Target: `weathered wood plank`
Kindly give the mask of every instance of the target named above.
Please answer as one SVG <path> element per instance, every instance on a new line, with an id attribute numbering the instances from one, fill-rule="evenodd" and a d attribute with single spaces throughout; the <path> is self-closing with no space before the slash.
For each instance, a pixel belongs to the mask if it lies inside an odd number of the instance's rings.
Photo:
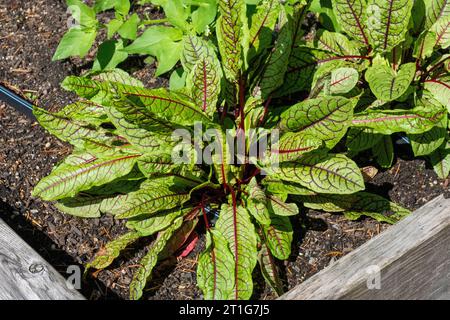
<path id="1" fill-rule="evenodd" d="M 78 291 L 69 289 L 64 278 L 36 252 L 26 243 L 0 218 L 0 300 L 83 300 L 84 298 Z"/>
<path id="2" fill-rule="evenodd" d="M 280 299 L 288 300 L 299 299 L 303 300 L 314 299 L 324 299 L 328 300 L 339 299 L 450 299 L 450 200 L 440 196 L 427 204 L 384 232 L 369 241 L 357 249 L 307 280 L 284 295 Z"/>

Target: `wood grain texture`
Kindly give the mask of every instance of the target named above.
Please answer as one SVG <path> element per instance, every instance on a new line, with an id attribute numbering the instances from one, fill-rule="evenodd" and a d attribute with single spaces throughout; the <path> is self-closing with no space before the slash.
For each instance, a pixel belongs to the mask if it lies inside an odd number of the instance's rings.
<path id="1" fill-rule="evenodd" d="M 414 300 L 429 299 L 450 299 L 450 200 L 440 196 L 427 204 L 384 232 L 370 240 L 357 249 L 307 280 L 284 295 L 279 299 L 288 300 L 314 300 L 323 299 L 327 300 L 342 299 L 410 299 Z M 379 288 L 368 289 L 368 283 L 373 285 L 375 277 L 373 272 L 380 269 Z"/>
<path id="2" fill-rule="evenodd" d="M 0 219 L 0 300 L 83 300 L 84 298 L 78 291 L 69 289 L 64 278 L 36 252 L 15 233 L 4 221 Z"/>

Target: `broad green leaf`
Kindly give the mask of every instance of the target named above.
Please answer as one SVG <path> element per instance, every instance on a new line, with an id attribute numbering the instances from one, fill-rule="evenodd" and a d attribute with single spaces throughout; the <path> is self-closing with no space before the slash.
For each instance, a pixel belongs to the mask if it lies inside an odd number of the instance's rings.
<path id="1" fill-rule="evenodd" d="M 444 107 L 445 105 L 450 113 L 450 76 L 425 81 L 424 85 L 425 89 L 432 93 L 435 99 L 440 102 Z"/>
<path id="2" fill-rule="evenodd" d="M 304 154 L 312 151 L 317 149 L 323 145 L 323 141 L 318 137 L 314 136 L 312 132 L 307 132 L 302 131 L 298 132 L 287 132 L 283 134 L 279 141 L 272 146 L 268 160 L 269 162 L 278 161 L 282 162 L 295 160 L 300 157 Z"/>
<path id="3" fill-rule="evenodd" d="M 196 106 L 200 106 L 202 111 L 211 116 L 217 111 L 217 102 L 219 98 L 220 92 L 221 78 L 220 69 L 218 61 L 205 57 L 199 60 L 192 70 L 192 79 L 187 81 L 192 83 L 191 92 L 192 97 Z"/>
<path id="4" fill-rule="evenodd" d="M 282 17 L 279 24 L 281 29 L 279 32 L 278 38 L 273 49 L 270 54 L 270 56 L 265 64 L 263 73 L 262 74 L 259 86 L 261 91 L 261 95 L 264 100 L 268 98 L 271 94 L 283 84 L 284 76 L 287 70 L 292 47 L 293 36 L 291 22 L 282 10 Z"/>
<path id="5" fill-rule="evenodd" d="M 288 217 L 271 214 L 271 224 L 268 226 L 263 226 L 263 230 L 266 243 L 272 254 L 277 258 L 281 260 L 285 260 L 288 259 L 291 253 L 291 246 L 293 235 L 293 231 L 292 226 Z"/>
<path id="6" fill-rule="evenodd" d="M 197 270 L 197 283 L 203 293 L 205 300 L 228 300 L 235 299 L 235 295 L 234 291 L 235 285 L 235 264 L 233 255 L 231 251 L 226 237 L 225 237 L 217 230 L 209 230 L 206 234 L 206 249 L 199 255 Z"/>
<path id="7" fill-rule="evenodd" d="M 80 0 L 66 0 L 67 7 L 71 13 L 73 18 L 79 23 L 82 29 L 91 30 L 95 28 L 98 23 L 96 17 L 96 13 L 94 9 L 84 3 Z"/>
<path id="8" fill-rule="evenodd" d="M 447 49 L 450 45 L 450 15 L 443 17 L 436 22 L 431 28 L 430 31 L 434 32 L 437 36 L 435 46 L 439 46 L 443 48 L 443 49 Z"/>
<path id="9" fill-rule="evenodd" d="M 267 177 L 261 182 L 265 187 L 267 192 L 274 194 L 287 195 L 285 194 L 298 195 L 310 195 L 316 193 L 298 184 L 280 180 L 269 178 L 271 177 Z"/>
<path id="10" fill-rule="evenodd" d="M 285 80 L 282 86 L 277 91 L 275 95 L 279 97 L 287 95 L 296 92 L 310 89 L 313 81 L 314 75 L 319 66 L 342 58 L 338 58 L 331 53 L 306 47 L 300 46 L 293 48 L 290 57 L 287 72 L 286 70 Z"/>
<path id="11" fill-rule="evenodd" d="M 116 19 L 111 19 L 106 26 L 107 28 L 107 38 L 110 39 L 114 36 L 114 35 L 124 23 L 122 20 Z"/>
<path id="12" fill-rule="evenodd" d="M 59 210 L 71 215 L 86 218 L 95 218 L 99 217 L 103 214 L 110 213 L 120 208 L 127 200 L 128 194 L 124 193 L 125 189 L 124 187 L 121 191 L 120 189 L 121 194 L 109 195 L 100 195 L 84 194 L 78 195 L 72 198 L 65 198 L 58 201 L 55 205 Z"/>
<path id="13" fill-rule="evenodd" d="M 174 91 L 178 91 L 184 88 L 186 84 L 186 80 L 187 74 L 181 66 L 180 68 L 178 68 L 172 72 L 169 81 L 169 90 Z"/>
<path id="14" fill-rule="evenodd" d="M 128 53 L 122 51 L 123 47 L 123 40 L 110 40 L 102 43 L 99 47 L 96 58 L 93 65 L 92 69 L 93 71 L 110 70 L 115 69 L 119 64 L 127 59 Z"/>
<path id="15" fill-rule="evenodd" d="M 191 99 L 188 96 L 177 93 L 171 92 L 163 88 L 153 89 L 138 88 L 124 85 L 114 85 L 116 91 L 133 103 L 138 106 L 143 107 L 157 118 L 182 125 L 192 125 L 196 122 L 209 123 L 210 121 L 206 114 L 201 110 L 200 106 L 195 105 Z"/>
<path id="16" fill-rule="evenodd" d="M 52 134 L 62 140 L 70 143 L 75 146 L 80 146 L 84 144 L 84 140 L 87 139 L 109 144 L 119 139 L 102 128 L 93 128 L 91 124 L 78 119 L 74 120 L 61 113 L 51 113 L 41 108 L 35 107 L 33 111 L 40 124 Z M 77 106 L 84 107 L 85 104 L 78 103 Z"/>
<path id="17" fill-rule="evenodd" d="M 445 17 L 450 15 L 450 2 L 447 0 L 424 0 L 425 3 L 426 17 L 425 29 L 430 29 L 437 21 Z"/>
<path id="18" fill-rule="evenodd" d="M 281 163 L 278 168 L 265 168 L 271 177 L 291 182 L 298 183 L 307 188 L 313 191 L 325 193 L 350 194 L 364 189 L 364 181 L 359 169 L 355 163 L 343 155 L 339 154 L 332 154 L 310 153 L 293 162 L 289 162 Z"/>
<path id="19" fill-rule="evenodd" d="M 113 8 L 121 14 L 123 15 L 127 15 L 129 11 L 130 7 L 130 1 L 128 0 L 96 0 L 94 6 L 94 8 L 96 12 L 100 12 L 108 10 Z"/>
<path id="20" fill-rule="evenodd" d="M 250 41 L 248 59 L 250 61 L 257 57 L 267 49 L 270 47 L 272 41 L 273 31 L 279 15 L 280 9 L 280 3 L 276 0 L 264 0 L 257 6 L 255 14 L 251 15 L 251 22 L 249 30 L 250 35 L 249 37 Z"/>
<path id="21" fill-rule="evenodd" d="M 366 71 L 365 77 L 372 91 L 377 98 L 384 101 L 392 101 L 398 99 L 406 92 L 415 76 L 416 70 L 416 63 L 409 63 L 401 66 L 397 72 L 387 65 L 381 64 L 375 64 Z"/>
<path id="22" fill-rule="evenodd" d="M 342 139 L 351 123 L 354 108 L 356 104 L 356 99 L 351 100 L 341 97 L 327 97 L 325 96 L 315 99 L 306 100 L 289 108 L 288 110 L 282 113 L 279 126 L 281 130 L 285 130 L 297 132 L 303 132 L 306 134 L 314 136 L 324 141 L 327 147 L 332 148 Z"/>
<path id="23" fill-rule="evenodd" d="M 438 124 L 445 115 L 443 108 L 429 108 L 429 106 L 420 106 L 420 105 L 410 110 L 395 109 L 391 110 L 369 111 L 361 113 L 355 114 L 352 123 L 354 127 L 369 128 L 379 133 L 387 135 L 397 132 L 405 132 L 411 134 L 419 134 L 428 131 Z"/>
<path id="24" fill-rule="evenodd" d="M 139 239 L 141 236 L 138 232 L 131 231 L 109 242 L 102 248 L 98 251 L 92 261 L 86 264 L 86 270 L 91 268 L 100 269 L 104 269 L 110 265 L 119 255 L 122 250 L 123 250 L 132 243 Z"/>
<path id="25" fill-rule="evenodd" d="M 408 136 L 411 142 L 411 146 L 415 156 L 417 157 L 431 154 L 439 148 L 444 142 L 446 138 L 447 132 L 447 116 L 444 116 L 439 124 L 435 126 L 430 130 L 421 134 L 409 134 Z"/>
<path id="26" fill-rule="evenodd" d="M 135 40 L 137 36 L 138 27 L 140 20 L 139 16 L 135 13 L 128 18 L 128 20 L 123 23 L 117 31 L 122 38 L 125 39 Z"/>
<path id="27" fill-rule="evenodd" d="M 199 212 L 200 208 L 190 208 L 181 210 L 179 208 L 165 212 L 162 212 L 150 217 L 144 217 L 136 219 L 129 220 L 126 225 L 130 229 L 134 230 L 142 236 L 149 236 L 154 234 L 169 227 L 177 218 L 191 214 L 195 211 Z"/>
<path id="28" fill-rule="evenodd" d="M 152 51 L 152 47 L 161 42 L 166 43 L 179 41 L 183 38 L 183 33 L 178 29 L 173 27 L 163 26 L 153 26 L 149 28 L 138 38 L 130 45 L 125 48 L 125 52 L 126 51 L 131 54 L 148 54 Z"/>
<path id="29" fill-rule="evenodd" d="M 413 4 L 413 1 L 407 0 L 369 0 L 367 7 L 367 27 L 370 43 L 377 51 L 384 52 L 388 52 L 405 40 L 405 34 L 407 33 Z"/>
<path id="30" fill-rule="evenodd" d="M 357 85 L 359 78 L 359 74 L 357 70 L 353 68 L 338 68 L 340 69 L 332 70 L 331 77 L 328 89 L 331 94 L 342 94 L 347 93 L 353 89 Z"/>
<path id="31" fill-rule="evenodd" d="M 186 186 L 182 184 L 182 180 L 171 177 L 163 177 L 145 181 L 141 186 L 140 190 L 129 194 L 127 201 L 120 209 L 113 212 L 116 218 L 120 219 L 131 218 L 143 215 L 149 216 L 153 215 L 160 211 L 172 209 L 184 203 L 189 200 L 189 190 Z"/>
<path id="32" fill-rule="evenodd" d="M 52 113 L 52 115 L 70 120 L 77 121 L 84 124 L 94 126 L 99 126 L 103 123 L 108 122 L 108 118 L 106 113 L 104 107 L 94 103 L 87 101 L 79 101 L 68 105 L 56 113 Z M 72 135 L 71 139 L 75 138 Z M 38 112 L 42 112 L 39 109 Z"/>
<path id="33" fill-rule="evenodd" d="M 417 40 L 414 48 L 413 57 L 420 59 L 424 59 L 428 58 L 433 54 L 434 48 L 436 44 L 437 39 L 437 35 L 435 33 L 431 32 L 425 32 L 421 34 Z"/>
<path id="34" fill-rule="evenodd" d="M 375 157 L 378 164 L 383 168 L 390 168 L 392 165 L 394 158 L 394 151 L 392 139 L 390 136 L 383 136 L 383 138 L 376 144 L 372 147 L 372 151 L 374 156 Z"/>
<path id="35" fill-rule="evenodd" d="M 248 212 L 242 206 L 222 204 L 220 215 L 215 228 L 219 232 L 227 239 L 233 255 L 233 266 L 235 278 L 235 284 L 233 290 L 233 299 L 239 299 L 246 300 L 250 298 L 253 292 L 253 288 L 252 273 L 257 261 L 257 237 L 254 226 L 251 221 Z"/>
<path id="36" fill-rule="evenodd" d="M 87 190 L 95 186 L 100 186 L 129 173 L 133 168 L 140 154 L 126 153 L 117 150 L 114 155 L 110 155 L 106 157 L 101 157 L 90 162 L 77 165 L 68 164 L 64 162 L 55 168 L 50 175 L 42 179 L 34 189 L 32 194 L 46 200 L 55 200 L 75 196 L 78 192 Z"/>
<path id="37" fill-rule="evenodd" d="M 56 50 L 54 55 L 52 59 L 54 61 L 58 60 L 62 60 L 72 56 L 78 56 L 83 59 L 88 53 L 94 43 L 97 33 L 95 30 L 87 30 L 76 28 L 71 28 L 63 37 Z"/>
<path id="38" fill-rule="evenodd" d="M 350 128 L 346 138 L 346 145 L 349 151 L 354 154 L 363 151 L 367 150 L 375 146 L 383 137 L 383 135 L 374 131 L 373 129 L 367 128 Z"/>
<path id="39" fill-rule="evenodd" d="M 333 9 L 335 13 L 337 21 L 341 26 L 344 32 L 345 32 L 353 38 L 363 43 L 367 47 L 369 44 L 368 35 L 368 31 L 366 25 L 366 12 L 367 4 L 366 0 L 334 0 L 333 3 Z"/>
<path id="40" fill-rule="evenodd" d="M 141 157 L 138 161 L 139 168 L 142 173 L 147 177 L 151 177 L 156 175 L 176 173 L 180 172 L 183 165 L 181 164 L 175 164 L 172 159 L 171 154 L 159 153 L 153 154 L 146 154 Z"/>
<path id="41" fill-rule="evenodd" d="M 216 22 L 216 34 L 222 61 L 225 76 L 228 80 L 233 82 L 237 80 L 239 75 L 240 69 L 242 65 L 242 54 L 243 50 L 242 45 L 244 41 L 244 35 L 245 29 L 244 22 L 246 10 L 246 6 L 244 2 L 240 0 L 218 0 L 219 9 L 220 15 Z"/>
<path id="42" fill-rule="evenodd" d="M 272 195 L 267 195 L 268 203 L 267 207 L 269 211 L 272 215 L 279 216 L 286 216 L 284 217 L 293 216 L 299 214 L 299 210 L 296 204 L 294 203 L 285 203 L 283 200 L 276 196 Z"/>
<path id="43" fill-rule="evenodd" d="M 431 163 L 433 166 L 434 170 L 440 179 L 447 179 L 450 173 L 450 144 L 448 144 L 448 142 L 446 147 L 445 144 L 438 149 L 433 153 L 430 156 Z"/>
<path id="44" fill-rule="evenodd" d="M 356 56 L 360 55 L 358 44 L 349 40 L 345 35 L 338 33 L 330 32 L 326 30 L 320 30 L 317 35 L 316 42 L 316 47 L 322 50 L 327 51 L 338 56 L 350 56 L 354 55 Z"/>
<path id="45" fill-rule="evenodd" d="M 264 244 L 259 252 L 258 257 L 258 261 L 260 266 L 261 272 L 266 282 L 279 297 L 284 293 L 283 286 L 281 280 L 279 276 L 279 272 L 274 258 L 267 247 L 268 246 Z"/>
<path id="46" fill-rule="evenodd" d="M 124 138 L 136 148 L 145 153 L 155 153 L 153 152 L 161 153 L 164 151 L 169 152 L 174 147 L 176 143 L 169 134 L 172 133 L 165 131 L 166 127 L 155 122 L 153 125 L 143 125 L 141 126 L 133 124 L 127 121 L 123 114 L 113 107 L 110 108 L 107 108 L 108 117 L 112 123 L 116 128 L 119 135 Z"/>
<path id="47" fill-rule="evenodd" d="M 256 179 L 254 177 L 250 182 L 246 188 L 248 196 L 243 197 L 246 203 L 246 207 L 251 216 L 253 216 L 260 224 L 265 225 L 270 225 L 271 221 L 269 214 L 268 204 L 268 200 L 265 193 L 262 189 L 258 184 Z"/>
<path id="48" fill-rule="evenodd" d="M 357 219 L 362 215 L 372 216 L 377 215 L 376 220 L 391 223 L 395 223 L 410 213 L 410 211 L 378 195 L 365 192 L 357 192 L 359 193 L 348 195 L 319 194 L 311 196 L 302 196 L 296 197 L 308 208 L 316 210 L 323 210 L 327 212 L 348 212 L 348 218 L 352 217 Z"/>
<path id="49" fill-rule="evenodd" d="M 200 37 L 193 35 L 184 35 L 182 42 L 182 47 L 181 62 L 186 72 L 189 73 L 191 72 L 195 65 L 197 65 L 200 60 L 204 59 L 208 59 L 214 61 L 217 59 L 214 46 L 210 43 Z"/>
<path id="50" fill-rule="evenodd" d="M 217 12 L 217 0 L 198 0 L 193 2 L 193 4 L 198 4 L 197 8 L 191 15 L 192 23 L 196 32 L 199 34 L 204 33 L 208 27 L 215 19 Z"/>
<path id="51" fill-rule="evenodd" d="M 141 298 L 143 291 L 148 280 L 150 279 L 152 271 L 158 260 L 158 256 L 164 249 L 167 243 L 176 231 L 182 226 L 183 220 L 182 218 L 179 218 L 174 221 L 174 223 L 167 228 L 159 233 L 156 239 L 152 244 L 147 254 L 143 257 L 139 263 L 140 267 L 136 271 L 133 277 L 132 281 L 130 285 L 130 300 L 137 300 Z"/>

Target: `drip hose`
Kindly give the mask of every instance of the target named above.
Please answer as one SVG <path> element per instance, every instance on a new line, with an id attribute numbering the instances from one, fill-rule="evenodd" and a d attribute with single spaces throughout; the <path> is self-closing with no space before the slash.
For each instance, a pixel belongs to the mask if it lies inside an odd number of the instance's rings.
<path id="1" fill-rule="evenodd" d="M 35 120 L 35 116 L 33 114 L 33 104 L 32 104 L 1 85 L 0 86 L 0 100 L 2 100 L 8 104 L 13 107 L 18 111 L 24 114 L 31 119 Z"/>

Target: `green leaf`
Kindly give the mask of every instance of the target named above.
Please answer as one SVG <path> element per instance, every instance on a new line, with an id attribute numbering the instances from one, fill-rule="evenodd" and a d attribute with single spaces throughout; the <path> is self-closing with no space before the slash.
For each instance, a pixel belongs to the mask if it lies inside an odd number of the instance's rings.
<path id="1" fill-rule="evenodd" d="M 369 0 L 367 7 L 367 26 L 370 44 L 378 51 L 388 52 L 405 40 L 405 34 L 407 33 L 413 5 L 414 2 L 409 0 Z"/>
<path id="2" fill-rule="evenodd" d="M 110 265 L 119 255 L 121 251 L 141 237 L 139 233 L 132 231 L 125 234 L 114 240 L 107 243 L 104 247 L 99 250 L 95 256 L 92 261 L 86 264 L 86 271 L 91 268 L 100 269 L 104 269 Z"/>
<path id="3" fill-rule="evenodd" d="M 164 249 L 167 243 L 176 231 L 182 226 L 183 220 L 182 218 L 177 218 L 173 224 L 163 231 L 159 233 L 157 238 L 152 244 L 147 254 L 142 258 L 140 262 L 140 267 L 136 271 L 133 277 L 132 281 L 130 285 L 130 300 L 137 300 L 141 298 L 144 289 L 146 284 L 149 280 L 151 276 L 152 271 L 158 260 L 158 256 Z"/>
<path id="4" fill-rule="evenodd" d="M 187 83 L 192 83 L 191 92 L 195 105 L 200 106 L 202 111 L 211 117 L 217 111 L 217 103 L 220 93 L 221 75 L 219 71 L 220 70 L 220 66 L 217 60 L 212 60 L 209 58 L 205 57 L 200 59 L 194 67 Z"/>
<path id="5" fill-rule="evenodd" d="M 140 22 L 140 20 L 139 16 L 135 13 L 129 17 L 128 20 L 123 23 L 117 31 L 122 38 L 126 39 L 135 40 L 137 36 L 138 26 Z"/>
<path id="6" fill-rule="evenodd" d="M 183 38 L 183 33 L 178 29 L 173 27 L 163 26 L 153 26 L 148 29 L 130 45 L 125 48 L 125 52 L 126 51 L 131 54 L 151 54 L 153 46 L 162 42 L 165 44 L 171 42 L 179 41 Z"/>
<path id="7" fill-rule="evenodd" d="M 260 266 L 261 272 L 266 282 L 279 297 L 284 293 L 283 286 L 281 280 L 279 276 L 279 271 L 276 265 L 275 259 L 270 252 L 267 245 L 263 245 L 258 255 L 258 261 Z"/>
<path id="8" fill-rule="evenodd" d="M 430 57 L 433 53 L 435 45 L 437 40 L 437 36 L 435 33 L 431 32 L 425 32 L 421 34 L 417 40 L 414 48 L 413 57 L 420 59 L 425 59 Z"/>
<path id="9" fill-rule="evenodd" d="M 143 107 L 157 118 L 181 125 L 192 125 L 196 122 L 209 123 L 210 121 L 206 114 L 201 110 L 199 106 L 195 105 L 188 96 L 173 92 L 171 92 L 163 88 L 153 89 L 138 88 L 124 85 L 113 85 L 116 91 L 120 93 L 125 98 L 137 106 Z"/>
<path id="10" fill-rule="evenodd" d="M 268 226 L 263 226 L 263 230 L 266 242 L 267 245 L 273 255 L 280 260 L 284 260 L 288 259 L 291 253 L 291 245 L 293 236 L 293 232 L 291 224 L 289 218 L 273 214 L 271 216 L 271 224 Z"/>
<path id="11" fill-rule="evenodd" d="M 447 0 L 425 0 L 425 12 L 426 18 L 425 29 L 429 29 L 440 19 L 450 15 L 450 2 Z"/>
<path id="12" fill-rule="evenodd" d="M 366 11 L 367 5 L 366 0 L 334 0 L 333 3 L 333 9 L 335 13 L 337 21 L 345 32 L 353 38 L 363 43 L 367 47 L 369 44 L 368 35 L 368 31 L 366 25 Z"/>
<path id="13" fill-rule="evenodd" d="M 309 153 L 294 162 L 285 162 L 280 164 L 278 168 L 265 168 L 270 176 L 286 181 L 297 183 L 313 191 L 325 193 L 350 194 L 364 189 L 364 181 L 359 169 L 355 163 L 343 155 L 339 154 L 334 154 Z"/>
<path id="14" fill-rule="evenodd" d="M 299 196 L 298 199 L 303 202 L 306 207 L 316 210 L 323 210 L 327 212 L 345 212 L 347 218 L 354 220 L 358 219 L 363 215 L 369 216 L 383 222 L 394 223 L 400 220 L 409 214 L 410 211 L 378 195 L 365 192 L 359 192 L 355 194 L 347 195 L 319 194 L 311 196 Z"/>
<path id="15" fill-rule="evenodd" d="M 403 64 L 397 72 L 387 65 L 379 63 L 376 64 L 372 65 L 366 72 L 365 78 L 369 84 L 372 91 L 377 98 L 384 101 L 392 101 L 398 99 L 406 92 L 415 76 L 416 68 L 416 64 L 414 63 Z"/>
<path id="16" fill-rule="evenodd" d="M 245 2 L 238 0 L 218 0 L 220 15 L 216 22 L 216 34 L 222 61 L 225 77 L 232 82 L 238 79 L 239 72 L 242 65 L 242 55 L 243 49 L 242 47 L 244 35 L 244 22 L 246 10 Z"/>
<path id="17" fill-rule="evenodd" d="M 446 138 L 447 130 L 447 116 L 444 116 L 439 124 L 438 124 L 430 130 L 421 134 L 409 134 L 408 136 L 411 142 L 411 146 L 415 156 L 417 157 L 431 154 L 439 148 L 444 142 Z"/>
<path id="18" fill-rule="evenodd" d="M 181 58 L 181 62 L 186 72 L 189 73 L 191 72 L 195 65 L 197 65 L 199 61 L 203 59 L 207 59 L 213 61 L 217 59 L 214 46 L 210 43 L 202 38 L 194 35 L 186 35 L 183 37 L 182 44 L 183 48 Z"/>
<path id="19" fill-rule="evenodd" d="M 436 79 L 427 80 L 424 85 L 425 89 L 432 93 L 435 99 L 441 103 L 442 105 L 447 107 L 449 113 L 450 111 L 450 76 L 444 76 L 444 77 Z"/>
<path id="20" fill-rule="evenodd" d="M 437 36 L 437 40 L 436 41 L 435 46 L 439 46 L 443 48 L 443 49 L 447 49 L 450 45 L 450 15 L 443 17 L 436 22 L 431 28 L 430 31 L 434 32 Z"/>
<path id="21" fill-rule="evenodd" d="M 283 84 L 283 79 L 288 67 L 288 62 L 290 57 L 293 41 L 292 27 L 291 22 L 282 10 L 282 17 L 279 22 L 281 29 L 279 32 L 278 38 L 272 51 L 271 50 L 270 56 L 265 64 L 263 73 L 262 74 L 259 87 L 261 91 L 261 95 L 264 100 L 268 98 L 271 94 Z"/>
<path id="22" fill-rule="evenodd" d="M 256 179 L 254 177 L 247 186 L 246 188 L 248 195 L 244 196 L 244 200 L 246 203 L 246 207 L 249 214 L 255 218 L 260 224 L 265 225 L 270 225 L 271 221 L 269 214 L 269 211 L 267 207 L 268 204 L 268 200 L 265 193 L 258 184 Z"/>
<path id="23" fill-rule="evenodd" d="M 438 124 L 445 115 L 443 108 L 431 108 L 428 106 L 422 106 L 420 105 L 410 110 L 397 109 L 393 110 L 368 111 L 361 113 L 355 114 L 352 123 L 354 127 L 370 128 L 381 134 L 389 135 L 396 132 L 405 132 L 411 134 L 419 134 L 428 131 Z"/>
<path id="24" fill-rule="evenodd" d="M 50 114 L 56 116 L 70 120 L 77 121 L 86 125 L 87 126 L 99 126 L 103 123 L 108 122 L 108 118 L 104 108 L 100 105 L 87 101 L 79 101 L 68 105 L 59 111 L 55 113 Z M 42 110 L 37 110 L 38 113 L 42 112 Z M 48 115 L 48 111 L 46 114 L 45 112 L 42 114 Z M 75 138 L 71 135 L 71 139 Z"/>
<path id="25" fill-rule="evenodd" d="M 354 55 L 356 56 L 360 55 L 359 48 L 359 44 L 351 41 L 344 35 L 339 33 L 330 32 L 326 30 L 319 30 L 317 35 L 316 42 L 316 46 L 317 48 L 331 53 L 340 56 L 350 56 Z"/>
<path id="26" fill-rule="evenodd" d="M 181 205 L 189 200 L 189 192 L 187 187 L 181 183 L 182 179 L 176 179 L 173 177 L 164 177 L 150 180 L 146 180 L 141 186 L 140 190 L 130 193 L 126 203 L 118 210 L 113 212 L 116 218 L 121 219 L 131 218 L 143 215 L 149 216 L 153 215 L 160 211 L 172 209 Z"/>
<path id="27" fill-rule="evenodd" d="M 350 128 L 346 138 L 346 145 L 349 151 L 354 154 L 363 151 L 370 149 L 376 145 L 383 137 L 383 135 L 370 128 Z"/>
<path id="28" fill-rule="evenodd" d="M 119 29 L 123 24 L 124 22 L 121 20 L 115 19 L 113 19 L 109 21 L 106 26 L 107 28 L 107 38 L 110 39 L 114 36 L 114 35 Z"/>
<path id="29" fill-rule="evenodd" d="M 233 290 L 233 299 L 239 299 L 246 300 L 250 298 L 253 292 L 253 288 L 252 273 L 257 261 L 257 238 L 254 226 L 246 209 L 240 206 L 231 206 L 224 203 L 221 207 L 220 215 L 215 228 L 227 239 L 233 255 L 233 268 L 235 271 L 235 284 Z"/>
<path id="30" fill-rule="evenodd" d="M 169 90 L 172 91 L 178 91 L 185 87 L 187 74 L 184 70 L 184 69 L 180 67 L 172 72 L 169 81 Z"/>
<path id="31" fill-rule="evenodd" d="M 227 239 L 217 230 L 209 230 L 206 234 L 206 249 L 199 255 L 197 270 L 197 282 L 200 289 L 201 289 L 206 300 L 230 300 L 235 298 L 234 287 L 235 289 L 235 279 L 234 275 L 235 271 L 234 258 L 229 246 Z"/>
<path id="32" fill-rule="evenodd" d="M 193 4 L 198 4 L 197 9 L 191 14 L 192 24 L 195 30 L 199 34 L 204 33 L 209 25 L 214 21 L 217 13 L 217 0 L 199 0 L 197 1 L 193 1 Z"/>
<path id="33" fill-rule="evenodd" d="M 317 149 L 323 145 L 323 141 L 318 137 L 315 136 L 310 133 L 301 131 L 299 132 L 287 132 L 283 134 L 279 141 L 273 145 L 270 151 L 269 159 L 268 157 L 269 162 L 278 161 L 282 162 L 296 160 L 304 154 L 312 151 Z"/>
<path id="34" fill-rule="evenodd" d="M 112 70 L 116 68 L 119 64 L 127 59 L 128 53 L 122 51 L 123 47 L 123 40 L 110 40 L 102 43 L 99 47 L 97 55 L 92 68 L 93 71 Z"/>
<path id="35" fill-rule="evenodd" d="M 94 43 L 97 33 L 95 30 L 87 30 L 76 28 L 71 28 L 63 37 L 57 48 L 55 53 L 51 61 L 62 60 L 72 56 L 78 56 L 82 58 L 86 56 Z"/>
<path id="36" fill-rule="evenodd" d="M 41 125 L 52 134 L 62 140 L 70 143 L 75 146 L 83 146 L 85 139 L 88 139 L 109 144 L 119 139 L 103 129 L 98 128 L 94 128 L 87 122 L 77 119 L 73 119 L 60 112 L 61 113 L 51 113 L 41 108 L 35 107 L 33 112 Z M 78 103 L 74 105 L 81 108 L 86 107 L 86 104 Z"/>
<path id="37" fill-rule="evenodd" d="M 285 203 L 283 200 L 276 196 L 272 195 L 267 195 L 268 203 L 267 207 L 273 218 L 273 215 L 278 216 L 282 216 L 287 217 L 297 215 L 299 214 L 299 210 L 296 204 L 294 203 Z"/>
<path id="38" fill-rule="evenodd" d="M 351 123 L 354 108 L 357 101 L 354 99 L 350 100 L 342 97 L 328 97 L 324 96 L 319 98 L 306 100 L 291 107 L 281 115 L 281 120 L 279 125 L 281 130 L 287 130 L 297 132 L 303 132 L 307 134 L 323 140 L 328 148 L 332 148 L 342 139 Z"/>
<path id="39" fill-rule="evenodd" d="M 340 69 L 332 70 L 331 77 L 328 90 L 332 94 L 342 94 L 350 92 L 354 88 L 358 82 L 359 78 L 359 74 L 357 70 L 353 68 L 338 68 Z"/>
<path id="40" fill-rule="evenodd" d="M 433 153 L 430 155 L 430 159 L 431 163 L 433 166 L 434 170 L 440 179 L 447 179 L 450 173 L 450 146 L 447 142 L 447 146 L 445 146 L 445 144 L 438 149 Z"/>
<path id="41" fill-rule="evenodd" d="M 286 194 L 297 195 L 308 195 L 315 194 L 314 192 L 298 184 L 274 179 L 270 178 L 271 177 L 266 177 L 261 183 L 266 187 L 266 191 L 273 194 L 286 195 Z"/>
<path id="42" fill-rule="evenodd" d="M 112 155 L 98 158 L 90 162 L 77 165 L 68 164 L 64 162 L 55 168 L 50 175 L 42 179 L 33 190 L 33 196 L 38 196 L 45 200 L 55 200 L 73 196 L 82 191 L 87 190 L 95 186 L 100 186 L 129 173 L 133 168 L 140 154 L 124 153 L 118 150 Z"/>
<path id="43" fill-rule="evenodd" d="M 267 49 L 269 48 L 272 42 L 273 31 L 278 18 L 281 6 L 277 0 L 263 0 L 256 8 L 256 12 L 251 17 L 251 22 L 249 30 L 249 37 L 250 41 L 248 59 L 250 61 L 257 57 Z"/>
<path id="44" fill-rule="evenodd" d="M 394 151 L 392 139 L 390 136 L 383 136 L 383 138 L 376 144 L 372 147 L 372 151 L 379 165 L 383 168 L 390 168 L 392 165 L 394 158 Z"/>
<path id="45" fill-rule="evenodd" d="M 96 13 L 94 9 L 85 4 L 79 0 L 66 0 L 67 5 L 74 19 L 81 25 L 82 29 L 94 29 L 98 23 L 96 19 Z"/>
<path id="46" fill-rule="evenodd" d="M 126 225 L 129 228 L 134 230 L 142 236 L 149 236 L 154 234 L 169 227 L 178 218 L 183 216 L 190 215 L 196 212 L 199 213 L 200 209 L 198 208 L 189 208 L 181 210 L 178 208 L 166 212 L 162 212 L 157 214 L 150 217 L 143 217 L 135 219 L 129 220 Z"/>
<path id="47" fill-rule="evenodd" d="M 130 7 L 130 1 L 128 0 L 96 0 L 94 6 L 94 8 L 97 13 L 100 12 L 108 10 L 114 8 L 121 14 L 123 15 L 127 15 L 129 11 Z"/>

